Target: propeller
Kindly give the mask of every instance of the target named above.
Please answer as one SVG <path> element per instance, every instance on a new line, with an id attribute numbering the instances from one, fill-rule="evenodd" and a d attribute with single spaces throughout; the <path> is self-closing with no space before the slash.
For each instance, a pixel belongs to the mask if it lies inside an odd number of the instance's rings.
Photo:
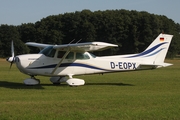
<path id="1" fill-rule="evenodd" d="M 15 61 L 14 53 L 14 49 L 13 40 L 11 43 L 11 55 L 13 55 L 5 60 L 11 63 L 10 66 L 10 70 L 12 66 L 12 65 Z"/>

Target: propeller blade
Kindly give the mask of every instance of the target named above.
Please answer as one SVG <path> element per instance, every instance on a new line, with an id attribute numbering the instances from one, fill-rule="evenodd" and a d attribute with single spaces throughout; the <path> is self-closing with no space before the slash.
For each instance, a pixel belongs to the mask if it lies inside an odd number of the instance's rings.
<path id="1" fill-rule="evenodd" d="M 10 62 L 10 70 L 12 66 L 15 61 L 15 57 L 10 57 L 10 59 L 9 57 L 7 61 Z"/>
<path id="2" fill-rule="evenodd" d="M 10 70 L 11 69 L 13 62 L 11 62 L 10 66 Z"/>
<path id="3" fill-rule="evenodd" d="M 14 56 L 14 45 L 12 40 L 11 45 L 11 54 L 13 58 Z"/>
<path id="4" fill-rule="evenodd" d="M 10 70 L 12 66 L 12 65 L 15 61 L 14 50 L 14 45 L 12 40 L 11 45 L 11 55 L 13 55 L 5 60 L 9 62 L 10 62 Z"/>

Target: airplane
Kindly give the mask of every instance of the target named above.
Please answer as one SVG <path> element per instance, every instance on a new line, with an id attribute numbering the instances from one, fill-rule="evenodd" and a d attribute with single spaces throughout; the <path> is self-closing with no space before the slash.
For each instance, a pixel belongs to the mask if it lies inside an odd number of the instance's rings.
<path id="1" fill-rule="evenodd" d="M 24 82 L 25 85 L 36 85 L 40 84 L 40 80 L 35 78 L 35 76 L 46 76 L 50 77 L 50 81 L 54 84 L 59 84 L 65 82 L 70 86 L 77 86 L 84 85 L 85 81 L 83 79 L 75 78 L 73 77 L 79 75 L 95 74 L 99 74 L 115 72 L 121 72 L 130 71 L 143 70 L 154 69 L 162 67 L 167 67 L 173 64 L 168 63 L 164 63 L 165 58 L 171 42 L 173 35 L 165 34 L 161 33 L 143 52 L 136 54 L 118 55 L 104 56 L 98 57 L 89 52 L 95 51 L 99 51 L 107 49 L 114 47 L 118 47 L 119 46 L 114 44 L 103 42 L 92 42 L 78 43 L 58 45 L 44 44 L 40 43 L 30 42 L 24 43 L 28 46 L 34 46 L 42 50 L 37 54 L 26 54 L 22 55 L 14 56 L 14 46 L 12 40 L 11 47 L 12 56 L 8 58 L 7 57 L 7 61 L 11 63 L 10 68 L 14 62 L 19 70 L 19 71 L 30 76 L 30 78 L 25 79 Z"/>

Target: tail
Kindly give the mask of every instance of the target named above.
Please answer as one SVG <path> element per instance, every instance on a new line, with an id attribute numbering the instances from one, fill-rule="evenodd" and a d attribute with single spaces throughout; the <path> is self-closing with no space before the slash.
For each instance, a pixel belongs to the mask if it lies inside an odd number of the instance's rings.
<path id="1" fill-rule="evenodd" d="M 160 34 L 148 47 L 146 50 L 141 53 L 127 57 L 130 58 L 135 58 L 133 57 L 137 58 L 137 57 L 141 59 L 142 59 L 143 64 L 142 65 L 154 66 L 159 67 L 164 67 L 172 65 L 173 64 L 165 63 L 164 62 L 165 58 L 171 42 L 173 35 L 164 34 Z"/>

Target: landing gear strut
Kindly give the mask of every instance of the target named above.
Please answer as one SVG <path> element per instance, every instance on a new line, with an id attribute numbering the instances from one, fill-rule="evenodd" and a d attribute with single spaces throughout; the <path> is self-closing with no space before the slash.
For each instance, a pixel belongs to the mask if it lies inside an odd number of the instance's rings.
<path id="1" fill-rule="evenodd" d="M 52 83 L 56 85 L 57 84 L 59 84 L 68 80 L 67 79 L 66 77 L 51 77 L 50 80 Z"/>

